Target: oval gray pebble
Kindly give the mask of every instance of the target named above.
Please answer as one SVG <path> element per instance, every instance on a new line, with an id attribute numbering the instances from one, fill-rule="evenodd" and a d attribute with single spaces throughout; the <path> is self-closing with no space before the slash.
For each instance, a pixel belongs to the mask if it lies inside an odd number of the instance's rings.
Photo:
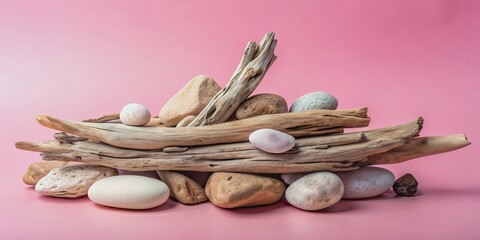
<path id="1" fill-rule="evenodd" d="M 291 105 L 290 112 L 298 112 L 310 110 L 324 109 L 327 110 L 333 110 L 337 109 L 338 105 L 338 101 L 335 97 L 328 93 L 324 92 L 311 92 L 300 97 Z"/>

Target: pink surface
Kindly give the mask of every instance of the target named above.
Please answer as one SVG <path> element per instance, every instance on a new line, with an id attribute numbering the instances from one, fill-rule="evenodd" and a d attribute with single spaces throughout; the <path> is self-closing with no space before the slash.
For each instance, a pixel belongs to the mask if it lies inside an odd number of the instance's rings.
<path id="1" fill-rule="evenodd" d="M 246 1 L 80 1 L 76 3 L 65 1 L 0 1 L 0 99 L 1 125 L 0 150 L 2 158 L 0 220 L 0 239 L 121 239 L 144 238 L 169 239 L 376 239 L 479 239 L 480 206 L 478 128 L 480 94 L 480 1 L 474 1 Z M 398 177 L 407 172 L 413 173 L 420 182 L 420 194 L 412 198 L 395 198 L 391 191 L 381 197 L 358 201 L 343 201 L 331 208 L 320 212 L 307 212 L 296 209 L 283 202 L 271 206 L 236 210 L 222 210 L 207 203 L 194 206 L 185 206 L 172 202 L 150 211 L 123 211 L 96 206 L 87 199 L 73 200 L 56 199 L 41 196 L 20 181 L 29 163 L 40 160 L 39 154 L 14 150 L 14 142 L 22 140 L 41 141 L 50 137 L 54 131 L 36 125 L 35 116 L 40 113 L 78 120 L 118 111 L 125 103 L 136 102 L 146 105 L 155 114 L 168 99 L 193 76 L 203 73 L 212 76 L 223 86 L 234 70 L 247 41 L 259 41 L 266 31 L 275 31 L 278 39 L 277 59 L 256 92 L 280 93 L 290 103 L 307 92 L 322 90 L 332 93 L 340 100 L 339 108 L 368 106 L 372 119 L 371 128 L 406 122 L 420 115 L 426 118 L 422 136 L 465 133 L 474 144 L 459 151 L 430 157 L 388 167 Z"/>

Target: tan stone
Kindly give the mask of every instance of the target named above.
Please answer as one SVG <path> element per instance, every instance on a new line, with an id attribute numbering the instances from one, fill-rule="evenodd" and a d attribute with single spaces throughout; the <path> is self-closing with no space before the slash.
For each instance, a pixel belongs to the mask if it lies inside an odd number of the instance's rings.
<path id="1" fill-rule="evenodd" d="M 190 115 L 186 117 L 181 120 L 176 126 L 177 127 L 186 127 L 194 120 L 196 116 L 192 115 Z"/>
<path id="2" fill-rule="evenodd" d="M 245 100 L 236 110 L 235 115 L 237 119 L 243 119 L 261 115 L 271 114 L 282 113 L 288 112 L 288 106 L 286 100 L 282 97 L 278 95 L 265 93 L 261 94 L 255 95 Z"/>
<path id="3" fill-rule="evenodd" d="M 206 106 L 216 93 L 220 91 L 221 87 L 212 78 L 202 75 L 200 75 L 195 77 L 191 80 L 164 105 L 159 114 L 159 118 L 164 124 L 164 125 L 169 127 L 176 126 L 181 120 L 190 115 L 198 115 Z"/>
<path id="4" fill-rule="evenodd" d="M 118 175 L 118 171 L 112 168 L 90 164 L 79 164 L 53 169 L 35 185 L 35 190 L 42 194 L 55 197 L 72 198 L 81 197 L 87 195 L 88 190 L 93 183 L 101 179 L 112 176 Z"/>
<path id="5" fill-rule="evenodd" d="M 203 172 L 185 171 L 178 172 L 184 175 L 193 180 L 200 185 L 200 186 L 205 187 L 208 180 L 212 173 L 210 172 Z"/>
<path id="6" fill-rule="evenodd" d="M 43 161 L 41 162 L 35 162 L 31 164 L 30 165 L 26 171 L 23 177 L 23 182 L 28 185 L 33 185 L 37 184 L 38 181 L 49 173 L 52 169 L 65 166 L 69 163 L 68 162 L 62 161 Z"/>
<path id="7" fill-rule="evenodd" d="M 191 179 L 182 174 L 176 172 L 170 171 L 156 171 L 162 181 L 169 187 L 170 191 L 170 197 L 175 199 L 184 204 L 197 204 L 208 200 L 203 187 Z"/>
<path id="8" fill-rule="evenodd" d="M 256 206 L 269 204 L 277 202 L 285 192 L 285 185 L 281 181 L 274 179 L 250 174 L 236 173 L 219 172 L 212 174 L 205 188 L 206 194 L 211 202 L 218 207 L 229 208 Z"/>

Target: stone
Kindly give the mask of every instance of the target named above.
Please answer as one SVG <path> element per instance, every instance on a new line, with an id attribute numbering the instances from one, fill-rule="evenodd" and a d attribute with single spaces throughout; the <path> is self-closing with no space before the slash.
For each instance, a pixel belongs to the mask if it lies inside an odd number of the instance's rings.
<path id="1" fill-rule="evenodd" d="M 384 193 L 391 188 L 395 180 L 393 173 L 386 169 L 377 167 L 364 167 L 359 169 L 351 171 L 341 172 L 336 173 L 342 181 L 345 189 L 343 197 L 345 199 L 357 199 L 368 198 L 378 196 Z"/>
<path id="2" fill-rule="evenodd" d="M 202 75 L 200 75 L 195 77 L 191 80 L 164 105 L 159 114 L 159 119 L 165 126 L 170 127 L 176 126 L 181 120 L 190 115 L 198 115 L 207 105 L 214 95 L 218 93 L 222 88 L 212 78 Z"/>
<path id="3" fill-rule="evenodd" d="M 161 180 L 169 187 L 170 191 L 170 197 L 175 199 L 184 204 L 197 204 L 208 200 L 203 187 L 191 179 L 184 175 L 180 173 L 172 171 L 156 171 Z"/>
<path id="4" fill-rule="evenodd" d="M 181 120 L 176 126 L 177 127 L 186 127 L 197 117 L 193 115 L 190 115 L 186 117 Z"/>
<path id="5" fill-rule="evenodd" d="M 393 189 L 396 194 L 400 196 L 404 196 L 409 197 L 414 195 L 417 191 L 418 183 L 414 176 L 409 173 L 404 175 L 395 181 L 393 185 Z"/>
<path id="6" fill-rule="evenodd" d="M 28 185 L 36 185 L 38 181 L 49 173 L 52 169 L 66 166 L 69 162 L 61 161 L 44 161 L 40 162 L 35 162 L 31 164 L 30 164 L 23 177 L 23 182 Z"/>
<path id="7" fill-rule="evenodd" d="M 255 131 L 249 135 L 249 141 L 256 147 L 266 152 L 273 153 L 281 153 L 285 152 L 289 150 L 295 146 L 295 138 L 288 134 L 272 129 L 268 129 L 259 129 Z"/>
<path id="8" fill-rule="evenodd" d="M 135 103 L 131 103 L 126 105 L 122 108 L 122 109 L 120 113 L 120 120 L 123 124 L 133 126 L 142 126 L 147 124 L 151 119 L 151 114 L 149 110 L 144 106 L 140 104 Z"/>
<path id="9" fill-rule="evenodd" d="M 205 187 L 208 180 L 212 173 L 208 172 L 203 172 L 185 171 L 178 172 L 186 176 L 194 181 L 200 185 L 200 186 Z"/>
<path id="10" fill-rule="evenodd" d="M 293 206 L 303 210 L 312 211 L 320 210 L 331 206 L 338 202 L 342 198 L 344 191 L 344 187 L 342 182 L 338 176 L 329 172 L 316 172 L 305 175 L 294 182 L 287 188 L 285 195 L 287 201 Z"/>
<path id="11" fill-rule="evenodd" d="M 128 209 L 150 209 L 160 206 L 168 200 L 170 191 L 166 184 L 156 179 L 148 177 L 133 175 L 120 175 L 118 176 L 108 177 L 94 183 L 90 188 L 88 192 L 88 196 L 90 200 L 97 204 L 110 207 Z"/>
<path id="12" fill-rule="evenodd" d="M 277 202 L 282 196 L 285 190 L 285 186 L 281 181 L 266 177 L 258 176 L 251 174 L 221 172 L 217 172 L 212 174 L 205 188 L 206 194 L 211 202 L 215 205 L 222 208 L 231 208 L 257 206 L 271 204 Z"/>
<path id="13" fill-rule="evenodd" d="M 284 113 L 288 112 L 288 106 L 286 100 L 282 97 L 278 95 L 265 93 L 261 94 L 255 95 L 247 99 L 241 104 L 239 106 L 235 112 L 235 115 L 238 120 L 257 116 L 262 115 L 271 114 Z"/>
<path id="14" fill-rule="evenodd" d="M 290 185 L 291 184 L 300 178 L 304 176 L 309 173 L 284 173 L 286 174 L 281 174 L 280 176 L 283 181 L 286 185 Z"/>
<path id="15" fill-rule="evenodd" d="M 101 179 L 112 176 L 118 175 L 118 170 L 111 168 L 97 165 L 87 164 L 79 164 L 77 165 L 72 165 L 53 169 L 35 185 L 35 190 L 40 193 L 48 196 L 68 198 L 78 198 L 87 195 L 88 190 L 92 184 Z"/>
<path id="16" fill-rule="evenodd" d="M 291 105 L 290 112 L 298 112 L 310 110 L 324 109 L 327 110 L 333 110 L 337 109 L 338 103 L 337 99 L 329 93 L 323 92 L 311 92 L 300 97 Z"/>

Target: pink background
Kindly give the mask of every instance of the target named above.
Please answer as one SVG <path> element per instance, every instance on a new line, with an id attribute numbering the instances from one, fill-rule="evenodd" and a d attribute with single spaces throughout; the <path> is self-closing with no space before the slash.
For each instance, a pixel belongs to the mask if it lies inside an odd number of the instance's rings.
<path id="1" fill-rule="evenodd" d="M 350 238 L 363 239 L 479 239 L 480 204 L 478 131 L 480 93 L 480 1 L 254 1 L 67 1 L 0 1 L 0 149 L 2 164 L 0 187 L 0 239 L 131 239 L 135 237 L 163 239 L 345 239 Z M 127 211 L 98 207 L 87 199 L 67 200 L 44 197 L 22 183 L 21 178 L 29 163 L 40 160 L 39 154 L 14 150 L 14 142 L 22 140 L 41 141 L 50 138 L 54 131 L 35 124 L 35 115 L 42 113 L 79 120 L 117 111 L 128 102 L 144 103 L 155 115 L 161 107 L 180 87 L 197 74 L 208 74 L 224 85 L 236 67 L 247 41 L 259 41 L 266 31 L 275 31 L 279 41 L 276 51 L 278 58 L 256 91 L 280 94 L 290 103 L 305 93 L 321 90 L 332 93 L 340 100 L 339 108 L 368 106 L 372 119 L 371 128 L 406 122 L 420 115 L 426 119 L 422 136 L 464 133 L 474 144 L 459 151 L 430 157 L 388 167 L 398 177 L 407 172 L 413 173 L 420 182 L 420 193 L 414 198 L 395 198 L 392 191 L 379 198 L 357 201 L 343 201 L 331 208 L 318 212 L 306 212 L 291 207 L 284 201 L 271 206 L 226 211 L 207 203 L 194 206 L 183 206 L 172 201 L 151 211 Z"/>

